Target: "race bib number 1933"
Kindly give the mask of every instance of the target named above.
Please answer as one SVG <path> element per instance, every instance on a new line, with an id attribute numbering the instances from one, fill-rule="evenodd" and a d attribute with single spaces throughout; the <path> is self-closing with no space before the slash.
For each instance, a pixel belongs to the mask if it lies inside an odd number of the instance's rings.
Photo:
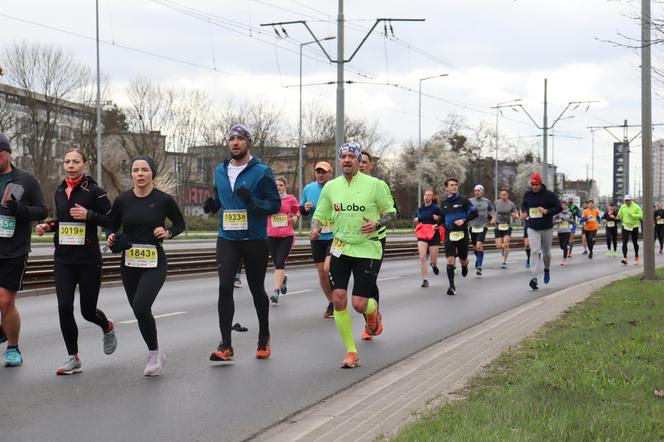
<path id="1" fill-rule="evenodd" d="M 224 210 L 223 215 L 223 230 L 229 231 L 234 230 L 248 230 L 248 218 L 246 209 L 236 209 L 234 210 Z"/>

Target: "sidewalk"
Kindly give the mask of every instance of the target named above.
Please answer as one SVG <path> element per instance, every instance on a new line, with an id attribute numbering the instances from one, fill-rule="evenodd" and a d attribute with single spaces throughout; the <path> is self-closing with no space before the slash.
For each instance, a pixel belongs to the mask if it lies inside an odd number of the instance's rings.
<path id="1" fill-rule="evenodd" d="M 378 436 L 393 434 L 405 423 L 415 418 L 417 413 L 454 398 L 453 392 L 457 391 L 471 377 L 508 347 L 515 345 L 544 324 L 557 318 L 568 307 L 583 300 L 594 291 L 614 281 L 641 273 L 641 268 L 618 273 L 537 298 L 523 305 L 492 318 L 413 355 L 407 359 L 375 374 L 356 385 L 333 396 L 312 407 L 297 414 L 257 435 L 253 440 L 262 441 L 374 441 Z"/>

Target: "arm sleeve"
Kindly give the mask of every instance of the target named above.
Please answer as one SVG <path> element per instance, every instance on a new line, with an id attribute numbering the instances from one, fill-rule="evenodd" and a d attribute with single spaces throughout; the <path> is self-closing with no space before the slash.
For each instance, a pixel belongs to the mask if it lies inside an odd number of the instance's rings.
<path id="1" fill-rule="evenodd" d="M 258 190 L 259 198 L 254 194 L 249 202 L 248 207 L 253 210 L 258 212 L 262 212 L 269 215 L 279 212 L 281 205 L 281 201 L 276 184 L 276 183 L 269 168 L 261 179 L 258 186 Z"/>
<path id="2" fill-rule="evenodd" d="M 120 206 L 120 197 L 118 197 L 113 202 L 109 216 L 109 219 L 105 230 L 107 235 L 109 235 L 117 232 L 121 225 L 122 220 L 122 216 Z"/>
<path id="3" fill-rule="evenodd" d="M 637 211 L 636 211 L 638 220 L 642 220 L 643 218 L 643 211 L 641 207 L 639 206 L 637 206 Z"/>
<path id="4" fill-rule="evenodd" d="M 376 197 L 379 216 L 389 213 L 395 213 L 394 203 L 386 183 L 384 181 L 380 181 L 376 189 Z"/>
<path id="5" fill-rule="evenodd" d="M 548 210 L 549 214 L 554 215 L 555 215 L 562 212 L 562 207 L 560 201 L 557 196 L 553 193 L 551 192 L 549 196 L 550 200 L 550 207 L 546 209 Z"/>
<path id="6" fill-rule="evenodd" d="M 291 214 L 294 215 L 299 215 L 300 213 L 300 206 L 298 200 L 293 196 L 292 195 Z"/>
<path id="7" fill-rule="evenodd" d="M 313 218 L 316 219 L 322 223 L 331 219 L 332 211 L 332 206 L 328 195 L 328 191 L 329 187 L 324 187 L 322 191 L 316 207 L 316 209 L 313 215 Z"/>
<path id="8" fill-rule="evenodd" d="M 478 217 L 479 215 L 476 208 L 474 207 L 470 201 L 466 199 L 463 204 L 466 206 L 466 216 L 465 221 L 467 222 L 472 220 Z"/>
<path id="9" fill-rule="evenodd" d="M 108 198 L 107 192 L 100 188 L 97 188 L 95 192 L 95 203 L 93 208 L 87 210 L 87 221 L 90 221 L 99 226 L 106 227 L 110 220 L 111 204 Z"/>
<path id="10" fill-rule="evenodd" d="M 307 190 L 306 186 L 303 190 L 301 197 L 300 204 L 300 213 L 304 216 L 305 216 L 309 215 L 310 211 L 307 211 L 304 206 L 304 205 L 307 200 Z"/>
<path id="11" fill-rule="evenodd" d="M 166 217 L 173 223 L 169 230 L 171 231 L 171 237 L 175 237 L 181 233 L 185 230 L 185 221 L 181 211 L 179 207 L 173 198 L 169 196 L 167 205 L 166 206 Z"/>

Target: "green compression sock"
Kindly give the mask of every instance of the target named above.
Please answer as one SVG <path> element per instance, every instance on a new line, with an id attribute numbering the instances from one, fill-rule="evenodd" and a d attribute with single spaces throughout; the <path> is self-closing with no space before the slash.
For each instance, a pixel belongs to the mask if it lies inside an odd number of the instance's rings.
<path id="1" fill-rule="evenodd" d="M 377 306 L 375 299 L 371 298 L 369 299 L 368 300 L 367 307 L 364 313 L 365 315 L 369 315 L 373 313 L 376 310 Z"/>
<path id="2" fill-rule="evenodd" d="M 346 347 L 346 352 L 357 352 L 353 336 L 352 323 L 352 319 L 347 308 L 341 311 L 335 310 L 334 314 L 334 318 L 336 326 L 339 332 Z"/>

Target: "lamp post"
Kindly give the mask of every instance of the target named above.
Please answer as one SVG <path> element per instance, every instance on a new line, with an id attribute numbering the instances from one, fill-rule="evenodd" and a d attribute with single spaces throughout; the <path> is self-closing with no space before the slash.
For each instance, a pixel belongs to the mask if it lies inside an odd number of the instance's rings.
<path id="1" fill-rule="evenodd" d="M 495 142 L 495 153 L 494 176 L 494 201 L 498 200 L 498 162 L 499 140 L 499 132 L 498 130 L 500 109 L 504 107 L 512 107 L 512 105 L 523 100 L 520 98 L 499 103 L 498 103 L 492 108 L 496 109 L 496 119 Z"/>
<path id="2" fill-rule="evenodd" d="M 100 82 L 100 64 L 99 41 L 99 1 L 97 0 L 96 3 L 96 78 L 97 87 L 96 92 L 96 154 L 97 158 L 96 171 L 96 175 L 97 182 L 100 187 L 103 186 L 102 167 L 101 138 L 102 138 L 101 117 Z"/>
<path id="3" fill-rule="evenodd" d="M 303 61 L 302 50 L 304 46 L 319 42 L 320 41 L 325 41 L 335 39 L 333 36 L 329 36 L 320 40 L 314 40 L 302 43 L 300 43 L 299 60 L 299 113 L 298 136 L 298 198 L 301 199 L 303 190 L 303 146 L 302 123 L 302 59 Z M 302 229 L 302 224 L 301 217 L 298 217 L 298 232 L 301 233 Z"/>
<path id="4" fill-rule="evenodd" d="M 421 121 L 422 99 L 422 82 L 431 79 L 443 77 L 448 76 L 446 72 L 445 74 L 440 74 L 419 79 L 418 107 L 418 145 L 417 164 L 418 186 L 418 207 L 420 207 L 422 203 L 422 158 L 421 129 Z"/>

